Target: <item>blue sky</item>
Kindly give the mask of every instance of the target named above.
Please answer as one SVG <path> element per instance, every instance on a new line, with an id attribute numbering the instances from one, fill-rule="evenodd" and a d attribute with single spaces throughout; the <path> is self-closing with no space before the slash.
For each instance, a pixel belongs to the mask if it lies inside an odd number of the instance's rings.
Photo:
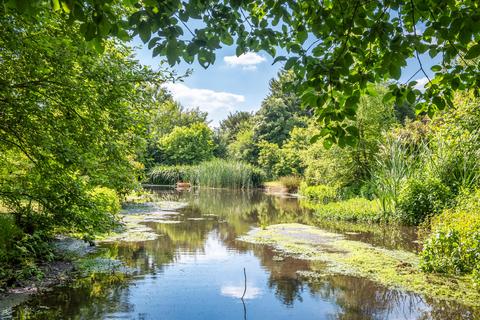
<path id="1" fill-rule="evenodd" d="M 268 93 L 268 81 L 276 76 L 282 65 L 280 62 L 272 66 L 273 59 L 266 53 L 249 53 L 245 56 L 235 57 L 235 47 L 226 47 L 218 50 L 215 64 L 206 69 L 202 68 L 197 62 L 190 65 L 183 62 L 175 67 L 175 71 L 179 74 L 185 73 L 186 69 L 192 69 L 193 73 L 181 83 L 167 84 L 174 98 L 187 108 L 197 107 L 208 112 L 211 125 L 215 126 L 231 112 L 238 110 L 251 112 L 259 109 L 262 101 Z M 151 50 L 141 46 L 141 42 L 138 38 L 133 41 L 133 45 L 137 47 L 136 54 L 141 63 L 150 66 L 154 69 L 158 69 L 163 57 L 158 56 L 153 59 Z M 401 83 L 407 80 L 419 69 L 418 60 L 410 59 L 407 66 L 402 70 Z M 432 75 L 431 66 L 438 63 L 438 59 L 433 60 L 427 55 L 421 55 L 422 63 L 430 78 Z M 419 72 L 412 80 L 418 80 L 420 89 L 427 81 L 425 75 Z"/>

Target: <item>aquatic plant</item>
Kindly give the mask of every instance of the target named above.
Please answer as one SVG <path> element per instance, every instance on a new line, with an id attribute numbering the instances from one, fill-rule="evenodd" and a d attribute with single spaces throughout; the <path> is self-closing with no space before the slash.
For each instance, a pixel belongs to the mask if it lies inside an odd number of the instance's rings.
<path id="1" fill-rule="evenodd" d="M 337 196 L 337 189 L 334 187 L 326 185 L 322 185 L 308 186 L 306 184 L 302 184 L 299 191 L 301 195 L 306 197 L 310 200 L 316 201 L 320 203 L 325 204 L 336 200 Z"/>
<path id="2" fill-rule="evenodd" d="M 365 222 L 377 222 L 381 221 L 383 216 L 381 206 L 378 200 L 370 200 L 362 198 L 354 198 L 343 201 L 326 203 L 327 204 L 318 203 L 309 201 L 301 200 L 301 205 L 314 210 L 316 218 L 320 220 L 335 220 L 350 221 L 354 222 L 358 221 Z"/>
<path id="3" fill-rule="evenodd" d="M 470 195 L 460 195 L 457 200 L 458 203 L 456 207 L 444 210 L 441 214 L 433 217 L 430 222 L 431 234 L 426 240 L 424 244 L 424 248 L 421 255 L 422 259 L 421 264 L 422 268 L 427 271 L 454 274 L 472 274 L 480 286 L 480 189 L 478 189 Z"/>
<path id="4" fill-rule="evenodd" d="M 150 183 L 174 185 L 178 181 L 190 182 L 192 185 L 205 187 L 244 189 L 252 188 L 260 186 L 264 178 L 264 173 L 259 169 L 247 163 L 236 161 L 229 161 L 221 159 L 214 159 L 192 166 L 167 166 L 163 165 L 152 168 L 148 175 Z"/>

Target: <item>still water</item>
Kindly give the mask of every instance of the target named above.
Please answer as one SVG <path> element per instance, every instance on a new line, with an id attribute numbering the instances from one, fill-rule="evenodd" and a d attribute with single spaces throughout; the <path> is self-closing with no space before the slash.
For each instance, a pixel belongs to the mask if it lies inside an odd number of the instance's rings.
<path id="1" fill-rule="evenodd" d="M 151 189 L 158 201 L 185 201 L 189 205 L 172 214 L 165 221 L 146 223 L 159 235 L 158 239 L 140 242 L 122 242 L 102 245 L 102 255 L 121 260 L 134 271 L 132 277 L 124 278 L 115 274 L 82 278 L 70 284 L 39 295 L 3 314 L 6 319 L 261 319 L 478 319 L 480 312 L 455 303 L 432 300 L 418 295 L 385 288 L 363 278 L 344 276 L 326 276 L 313 279 L 303 278 L 298 271 L 309 271 L 312 262 L 289 258 L 281 258 L 269 247 L 244 243 L 235 239 L 255 227 L 284 222 L 319 223 L 308 210 L 303 208 L 297 199 L 266 195 L 259 191 L 238 191 L 205 189 L 180 192 L 168 189 Z M 342 233 L 348 238 L 391 249 L 418 251 L 415 229 L 333 223 L 321 223 L 320 227 Z M 240 298 L 245 290 L 244 267 L 246 271 L 246 291 L 243 302 Z"/>

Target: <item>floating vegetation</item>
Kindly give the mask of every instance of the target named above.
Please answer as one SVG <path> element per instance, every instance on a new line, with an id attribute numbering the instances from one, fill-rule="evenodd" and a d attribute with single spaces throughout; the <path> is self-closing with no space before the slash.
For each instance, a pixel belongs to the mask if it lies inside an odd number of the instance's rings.
<path id="1" fill-rule="evenodd" d="M 277 250 L 293 256 L 308 260 L 322 262 L 318 264 L 312 264 L 313 271 L 319 274 L 339 274 L 365 277 L 391 288 L 398 288 L 435 298 L 453 300 L 472 306 L 480 306 L 480 291 L 474 285 L 469 277 L 456 277 L 437 274 L 429 274 L 422 272 L 419 266 L 419 258 L 416 254 L 399 250 L 389 250 L 375 247 L 365 243 L 345 239 L 342 235 L 322 230 L 315 227 L 299 224 L 279 224 L 269 226 L 264 229 L 255 229 L 245 236 L 240 238 L 241 241 L 253 243 L 271 245 Z"/>

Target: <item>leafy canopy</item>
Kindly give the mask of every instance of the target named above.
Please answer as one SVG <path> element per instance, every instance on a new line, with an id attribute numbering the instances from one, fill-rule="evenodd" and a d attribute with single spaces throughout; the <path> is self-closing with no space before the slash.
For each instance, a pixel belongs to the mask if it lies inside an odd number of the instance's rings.
<path id="1" fill-rule="evenodd" d="M 477 59 L 480 55 L 480 3 L 475 0 L 456 1 L 434 0 L 326 0 L 322 1 L 266 0 L 259 1 L 245 0 L 215 1 L 145 0 L 141 1 L 131 0 L 57 0 L 47 1 L 3 0 L 4 8 L 20 10 L 24 14 L 33 16 L 40 10 L 48 9 L 63 12 L 70 22 L 80 21 L 82 32 L 87 40 L 93 40 L 101 49 L 101 39 L 112 36 L 127 40 L 136 35 L 151 49 L 154 56 L 164 55 L 172 66 L 182 60 L 191 63 L 196 60 L 205 68 L 216 61 L 215 51 L 223 46 L 235 45 L 237 55 L 250 51 L 266 51 L 277 61 L 285 61 L 285 68 L 294 70 L 297 77 L 304 80 L 300 89 L 303 103 L 315 110 L 315 116 L 323 125 L 322 135 L 334 142 L 354 143 L 356 132 L 348 132 L 342 120 L 355 117 L 359 98 L 373 89 L 369 84 L 400 79 L 409 58 L 417 60 L 418 71 L 411 75 L 411 80 L 418 74 L 429 79 L 424 93 L 415 89 L 416 81 L 393 82 L 385 99 L 395 99 L 399 105 L 405 100 L 415 103 L 418 111 L 432 113 L 451 105 L 453 90 L 473 88 L 478 96 L 480 85 L 480 76 Z M 423 65 L 424 53 L 442 62 L 432 67 L 434 77 L 429 77 Z M 278 47 L 286 52 L 286 56 L 277 56 Z"/>

